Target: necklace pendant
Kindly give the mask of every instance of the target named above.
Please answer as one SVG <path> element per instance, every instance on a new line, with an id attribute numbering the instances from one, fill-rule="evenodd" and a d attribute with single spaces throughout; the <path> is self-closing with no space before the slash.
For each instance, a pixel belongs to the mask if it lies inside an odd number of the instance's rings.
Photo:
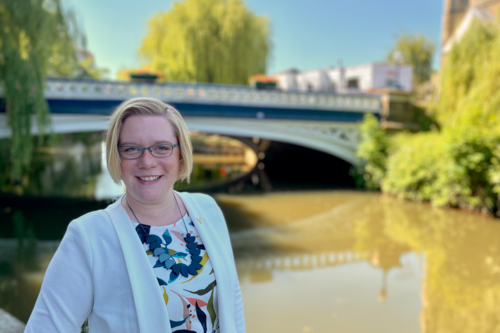
<path id="1" fill-rule="evenodd" d="M 175 265 L 175 261 L 173 259 L 169 259 L 165 261 L 164 265 L 167 270 L 171 269 L 173 265 L 174 266 Z"/>
<path id="2" fill-rule="evenodd" d="M 180 272 L 184 277 L 188 277 L 188 267 L 186 265 L 182 265 L 184 266 L 181 266 Z"/>
<path id="3" fill-rule="evenodd" d="M 183 264 L 174 264 L 172 267 L 172 271 L 177 275 L 178 275 L 181 269 L 181 265 Z"/>
<path id="4" fill-rule="evenodd" d="M 194 275 L 198 275 L 198 273 L 194 266 L 190 266 L 192 265 L 188 266 L 188 270 L 189 274 Z"/>
<path id="5" fill-rule="evenodd" d="M 194 236 L 190 236 L 188 233 L 188 236 L 183 239 L 187 242 L 185 243 L 194 243 L 196 239 Z"/>
<path id="6" fill-rule="evenodd" d="M 189 253 L 194 256 L 199 256 L 201 251 L 198 247 L 197 249 L 195 249 L 189 250 Z"/>

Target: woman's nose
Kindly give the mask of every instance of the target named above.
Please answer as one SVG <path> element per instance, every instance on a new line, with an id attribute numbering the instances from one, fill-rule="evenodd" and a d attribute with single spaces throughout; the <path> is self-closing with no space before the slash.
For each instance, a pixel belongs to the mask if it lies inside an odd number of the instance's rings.
<path id="1" fill-rule="evenodd" d="M 139 165 L 140 167 L 149 168 L 155 167 L 157 163 L 157 159 L 151 154 L 151 152 L 147 149 L 146 148 L 142 155 L 139 159 Z"/>

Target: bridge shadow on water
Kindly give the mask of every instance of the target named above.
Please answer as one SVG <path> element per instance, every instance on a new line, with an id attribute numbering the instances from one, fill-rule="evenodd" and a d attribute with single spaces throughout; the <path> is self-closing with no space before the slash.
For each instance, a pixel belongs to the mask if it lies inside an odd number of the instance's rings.
<path id="1" fill-rule="evenodd" d="M 343 189 L 355 189 L 355 183 L 350 171 L 353 165 L 335 156 L 319 151 L 297 145 L 273 141 L 236 137 L 232 137 L 241 141 L 254 150 L 258 157 L 258 161 L 253 169 L 248 173 L 238 178 L 200 188 L 193 188 L 188 190 L 210 193 L 247 193 L 281 191 Z"/>
<path id="2" fill-rule="evenodd" d="M 264 170 L 268 177 L 273 189 L 279 190 L 284 189 L 321 189 L 344 188 L 353 188 L 355 184 L 353 179 L 349 174 L 352 165 L 341 159 L 326 153 L 295 145 L 272 141 L 266 151 L 264 159 L 261 161 L 264 165 Z"/>

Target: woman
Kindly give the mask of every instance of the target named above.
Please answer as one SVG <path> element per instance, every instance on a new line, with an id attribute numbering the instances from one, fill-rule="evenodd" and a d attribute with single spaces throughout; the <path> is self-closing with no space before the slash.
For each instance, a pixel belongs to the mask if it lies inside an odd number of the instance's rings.
<path id="1" fill-rule="evenodd" d="M 103 210 L 89 213 L 71 222 L 63 239 L 46 272 L 40 293 L 25 332 L 79 332 L 84 321 L 88 318 L 90 333 L 111 332 L 173 332 L 178 333 L 197 332 L 245 332 L 242 300 L 228 232 L 222 213 L 212 198 L 201 194 L 178 193 L 172 189 L 177 180 L 189 180 L 192 167 L 192 148 L 186 124 L 177 110 L 159 100 L 148 98 L 137 98 L 126 101 L 117 108 L 110 120 L 106 142 L 108 169 L 116 183 L 124 182 L 127 191 L 120 199 Z"/>

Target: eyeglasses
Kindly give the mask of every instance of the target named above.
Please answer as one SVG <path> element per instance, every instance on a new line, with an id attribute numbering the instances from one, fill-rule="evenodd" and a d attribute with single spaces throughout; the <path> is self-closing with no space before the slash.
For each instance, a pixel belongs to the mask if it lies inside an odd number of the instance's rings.
<path id="1" fill-rule="evenodd" d="M 125 146 L 118 146 L 118 151 L 121 158 L 128 159 L 136 159 L 140 158 L 143 154 L 145 150 L 149 150 L 152 156 L 159 158 L 163 158 L 172 155 L 174 148 L 180 144 L 160 143 L 162 144 L 157 144 L 149 147 L 133 146 L 129 145 Z"/>

